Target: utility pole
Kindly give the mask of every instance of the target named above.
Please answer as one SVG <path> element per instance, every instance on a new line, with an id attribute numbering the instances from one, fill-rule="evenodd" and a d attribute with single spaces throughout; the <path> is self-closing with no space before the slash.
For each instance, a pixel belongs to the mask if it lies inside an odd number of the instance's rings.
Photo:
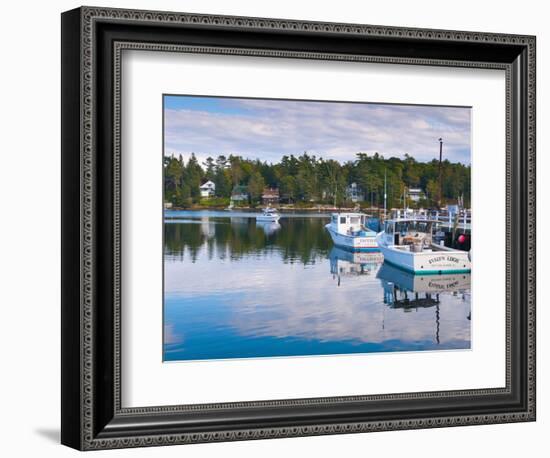
<path id="1" fill-rule="evenodd" d="M 383 217 L 385 222 L 386 217 L 387 201 L 387 169 L 385 169 L 384 188 L 384 215 Z"/>
<path id="2" fill-rule="evenodd" d="M 441 209 L 442 199 L 442 148 L 443 142 L 442 138 L 439 138 L 440 149 L 439 154 L 439 186 L 438 193 L 439 191 L 438 200 L 438 208 Z"/>

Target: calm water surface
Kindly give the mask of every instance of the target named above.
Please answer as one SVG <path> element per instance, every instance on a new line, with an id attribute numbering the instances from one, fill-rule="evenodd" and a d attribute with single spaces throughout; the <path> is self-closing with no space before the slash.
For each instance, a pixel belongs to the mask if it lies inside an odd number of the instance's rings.
<path id="1" fill-rule="evenodd" d="M 380 253 L 351 253 L 334 247 L 324 227 L 329 220 L 328 215 L 283 215 L 279 224 L 257 223 L 252 213 L 225 212 L 167 211 L 165 215 L 165 240 L 164 360 L 169 361 L 279 356 L 292 356 L 401 351 L 470 349 L 470 275 L 412 276 L 383 263 Z"/>

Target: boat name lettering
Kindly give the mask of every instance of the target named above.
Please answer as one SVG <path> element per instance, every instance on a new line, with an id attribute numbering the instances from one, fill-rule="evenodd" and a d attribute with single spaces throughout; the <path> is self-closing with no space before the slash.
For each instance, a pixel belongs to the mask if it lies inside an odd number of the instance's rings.
<path id="1" fill-rule="evenodd" d="M 431 288 L 442 290 L 450 289 L 458 287 L 459 283 L 458 281 L 453 281 L 446 284 L 437 283 L 437 282 L 430 281 L 428 285 Z"/>
<path id="2" fill-rule="evenodd" d="M 431 264 L 442 261 L 447 261 L 457 263 L 459 262 L 458 258 L 451 256 L 439 256 L 431 259 L 428 261 L 430 265 Z"/>

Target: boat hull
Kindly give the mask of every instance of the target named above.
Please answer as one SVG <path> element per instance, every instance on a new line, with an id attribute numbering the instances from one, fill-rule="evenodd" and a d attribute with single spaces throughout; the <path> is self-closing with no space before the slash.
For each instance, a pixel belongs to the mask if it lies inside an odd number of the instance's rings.
<path id="1" fill-rule="evenodd" d="M 275 223 L 279 221 L 280 217 L 281 216 L 271 216 L 273 215 L 266 216 L 262 215 L 258 215 L 257 217 L 256 215 L 256 221 L 261 222 L 270 222 Z"/>
<path id="2" fill-rule="evenodd" d="M 360 252 L 376 252 L 380 251 L 375 236 L 351 236 L 338 233 L 331 228 L 329 223 L 325 227 L 329 233 L 335 246 L 349 251 Z"/>
<path id="3" fill-rule="evenodd" d="M 456 273 L 471 273 L 471 263 L 467 252 L 456 250 L 448 250 L 425 252 L 412 252 L 388 246 L 383 243 L 379 243 L 380 250 L 384 256 L 384 261 L 396 267 L 411 273 L 418 274 L 432 274 L 436 275 Z"/>

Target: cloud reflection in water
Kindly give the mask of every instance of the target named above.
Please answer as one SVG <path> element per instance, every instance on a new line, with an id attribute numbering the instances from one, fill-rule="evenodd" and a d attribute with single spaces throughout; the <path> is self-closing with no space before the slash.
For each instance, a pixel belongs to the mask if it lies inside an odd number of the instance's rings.
<path id="1" fill-rule="evenodd" d="M 416 283 L 401 272 L 392 272 L 375 259 L 354 258 L 352 254 L 334 248 L 324 231 L 325 218 L 282 218 L 278 230 L 271 232 L 257 226 L 252 218 L 246 218 L 237 225 L 228 218 L 219 217 L 202 220 L 202 224 L 175 223 L 166 226 L 165 259 L 165 328 L 165 360 L 174 360 L 359 353 L 379 351 L 405 351 L 470 348 L 470 309 L 469 276 L 461 275 L 457 284 L 451 279 L 441 279 L 446 288 L 427 292 L 425 284 L 438 284 L 434 276 L 426 283 Z M 433 306 L 427 301 L 414 303 L 415 291 L 408 292 L 406 308 L 399 301 L 407 288 L 417 288 L 420 299 L 430 296 Z M 173 336 L 185 336 L 185 340 L 176 341 Z"/>

